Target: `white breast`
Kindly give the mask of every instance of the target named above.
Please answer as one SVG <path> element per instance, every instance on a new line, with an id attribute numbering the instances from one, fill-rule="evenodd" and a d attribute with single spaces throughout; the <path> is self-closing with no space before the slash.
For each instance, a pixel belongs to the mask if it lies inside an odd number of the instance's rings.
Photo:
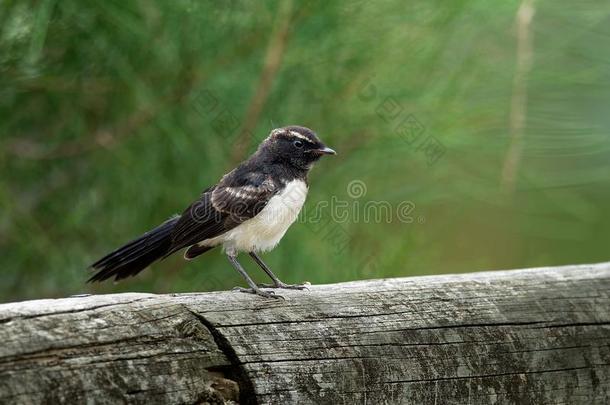
<path id="1" fill-rule="evenodd" d="M 293 180 L 285 185 L 284 190 L 271 198 L 267 204 L 259 214 L 220 236 L 204 241 L 202 245 L 212 246 L 222 244 L 224 248 L 239 251 L 267 251 L 272 249 L 277 245 L 292 223 L 296 220 L 305 201 L 308 189 L 306 183 L 301 180 Z"/>

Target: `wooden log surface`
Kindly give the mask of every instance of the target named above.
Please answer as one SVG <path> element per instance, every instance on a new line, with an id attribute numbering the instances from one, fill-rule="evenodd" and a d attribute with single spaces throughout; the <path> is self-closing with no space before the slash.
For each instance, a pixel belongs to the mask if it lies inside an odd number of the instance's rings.
<path id="1" fill-rule="evenodd" d="M 176 404 L 180 403 L 341 404 L 482 404 L 610 404 L 610 263 L 563 267 L 351 282 L 310 287 L 310 291 L 281 291 L 286 300 L 271 300 L 236 292 L 163 295 L 143 294 L 121 294 L 32 301 L 0 305 L 0 403 L 119 403 Z"/>

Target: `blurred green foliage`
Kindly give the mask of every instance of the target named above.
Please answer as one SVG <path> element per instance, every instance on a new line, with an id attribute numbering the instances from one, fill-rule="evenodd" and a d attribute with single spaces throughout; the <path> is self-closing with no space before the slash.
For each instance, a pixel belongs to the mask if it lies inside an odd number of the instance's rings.
<path id="1" fill-rule="evenodd" d="M 609 257 L 610 195 L 610 3 L 589 0 L 577 2 L 534 1 L 535 13 L 530 26 L 533 63 L 523 79 L 527 94 L 522 149 L 514 191 L 502 191 L 502 171 L 510 141 L 511 101 L 514 97 L 518 51 L 515 21 L 520 2 L 395 0 L 339 2 L 320 1 L 280 2 L 144 1 L 0 0 L 0 301 L 95 292 L 128 291 L 171 292 L 226 289 L 243 282 L 217 250 L 187 264 L 174 256 L 122 284 L 85 285 L 89 263 L 186 207 L 202 190 L 216 181 L 231 165 L 248 112 L 258 106 L 247 149 L 249 154 L 274 126 L 297 124 L 312 127 L 340 155 L 322 160 L 312 173 L 308 209 L 333 196 L 346 201 L 360 213 L 366 201 L 413 202 L 412 221 L 364 221 L 353 212 L 343 223 L 329 222 L 327 230 L 304 222 L 293 227 L 276 250 L 264 256 L 284 281 L 324 283 L 357 279 L 604 261 Z M 445 153 L 432 165 L 423 149 L 396 129 L 405 117 L 414 117 L 425 137 L 441 144 Z M 346 187 L 355 179 L 366 184 L 366 194 L 352 199 Z M 276 70 L 267 71 L 268 53 L 276 52 L 280 62 Z M 265 277 L 246 256 L 242 261 L 258 280 Z"/>

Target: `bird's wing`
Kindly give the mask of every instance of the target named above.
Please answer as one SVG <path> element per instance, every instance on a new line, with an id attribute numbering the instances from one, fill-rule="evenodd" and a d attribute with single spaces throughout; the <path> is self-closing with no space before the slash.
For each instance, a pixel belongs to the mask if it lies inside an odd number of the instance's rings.
<path id="1" fill-rule="evenodd" d="M 239 223 L 251 218 L 258 214 L 266 205 L 271 197 L 277 193 L 278 188 L 269 175 L 259 172 L 251 172 L 244 176 L 230 176 L 223 179 L 216 188 L 212 191 L 211 202 L 214 208 L 219 211 L 228 214 Z"/>
<path id="2" fill-rule="evenodd" d="M 172 246 L 170 253 L 204 240 L 218 236 L 230 230 L 245 221 L 257 215 L 266 205 L 271 197 L 277 193 L 278 187 L 267 174 L 259 172 L 253 172 L 243 175 L 237 175 L 235 171 L 228 174 L 215 186 L 204 191 L 200 197 L 184 211 L 172 233 Z"/>

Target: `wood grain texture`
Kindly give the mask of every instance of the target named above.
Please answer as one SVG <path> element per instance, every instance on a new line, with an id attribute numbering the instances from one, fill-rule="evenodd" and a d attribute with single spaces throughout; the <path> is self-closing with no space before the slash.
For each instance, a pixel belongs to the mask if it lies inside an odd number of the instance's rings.
<path id="1" fill-rule="evenodd" d="M 355 282 L 311 287 L 310 291 L 281 291 L 286 300 L 270 300 L 235 292 L 165 295 L 125 294 L 33 301 L 0 306 L 0 403 L 55 403 L 59 401 L 78 403 L 231 403 L 235 401 L 265 404 L 308 403 L 517 404 L 610 404 L 610 262 L 604 264 Z"/>
<path id="2" fill-rule="evenodd" d="M 0 306 L 0 398 L 0 404 L 33 403 L 149 403 L 152 397 L 152 403 L 192 403 L 205 400 L 223 403 L 223 399 L 237 399 L 237 383 L 224 377 L 222 368 L 231 365 L 223 352 L 218 348 L 210 332 L 195 315 L 178 302 L 148 294 L 122 294 L 55 300 L 40 300 Z"/>

